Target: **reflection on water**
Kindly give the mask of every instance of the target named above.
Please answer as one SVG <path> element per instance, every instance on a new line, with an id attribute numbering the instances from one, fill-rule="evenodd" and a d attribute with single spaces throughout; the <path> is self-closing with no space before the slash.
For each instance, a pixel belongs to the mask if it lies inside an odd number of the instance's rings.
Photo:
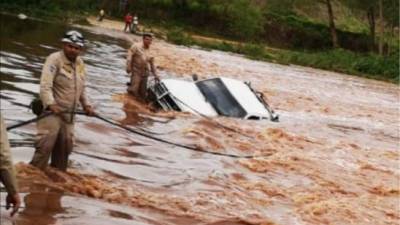
<path id="1" fill-rule="evenodd" d="M 19 217 L 21 221 L 25 221 L 29 222 L 36 221 L 36 224 L 54 224 L 57 220 L 56 215 L 62 214 L 67 211 L 62 207 L 61 202 L 62 194 L 54 193 L 30 193 L 25 196 L 23 200 L 25 204 L 25 208 L 19 213 Z"/>
<path id="2" fill-rule="evenodd" d="M 88 95 L 99 113 L 124 125 L 170 141 L 199 147 L 206 150 L 241 155 L 255 155 L 253 159 L 237 159 L 194 152 L 137 135 L 93 118 L 79 116 L 75 128 L 76 142 L 68 174 L 50 169 L 44 173 L 24 163 L 17 164 L 18 178 L 26 205 L 15 220 L 20 224 L 86 224 L 143 224 L 150 225 L 195 224 L 222 225 L 265 224 L 394 224 L 399 220 L 399 135 L 398 127 L 399 88 L 395 85 L 302 67 L 284 66 L 250 60 L 231 54 L 175 46 L 156 40 L 153 46 L 158 54 L 156 62 L 162 76 L 189 78 L 194 72 L 203 78 L 222 75 L 249 81 L 264 94 L 281 115 L 281 122 L 249 121 L 221 117 L 208 120 L 185 113 L 171 112 L 157 112 L 124 94 L 128 78 L 124 71 L 126 49 L 129 45 L 127 39 L 136 41 L 141 39 L 118 31 L 95 27 L 78 26 L 88 40 L 83 58 L 87 64 L 88 80 Z M 40 71 L 46 56 L 60 48 L 59 40 L 68 26 L 30 20 L 18 20 L 14 17 L 1 15 L 1 69 L 1 111 L 10 125 L 34 117 L 27 107 L 39 90 Z M 27 162 L 32 156 L 35 125 L 31 124 L 10 132 L 9 136 L 13 143 L 14 160 Z M 226 130 L 214 122 L 231 128 Z M 108 26 L 107 20 L 100 26 Z"/>

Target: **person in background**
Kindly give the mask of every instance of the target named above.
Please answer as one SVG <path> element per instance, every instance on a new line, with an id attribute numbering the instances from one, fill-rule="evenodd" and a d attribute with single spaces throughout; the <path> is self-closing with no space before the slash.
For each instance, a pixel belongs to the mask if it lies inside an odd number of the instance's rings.
<path id="1" fill-rule="evenodd" d="M 132 26 L 132 29 L 131 29 L 133 33 L 137 33 L 139 31 L 139 27 L 138 27 L 139 25 L 138 18 L 137 14 L 134 14 Z"/>
<path id="2" fill-rule="evenodd" d="M 127 29 L 130 33 L 131 31 L 131 26 L 133 19 L 132 15 L 129 13 L 128 12 L 124 19 L 125 23 L 124 32 L 127 32 Z"/>
<path id="3" fill-rule="evenodd" d="M 62 39 L 62 50 L 51 54 L 47 58 L 43 67 L 40 82 L 40 98 L 46 113 L 54 113 L 37 122 L 37 134 L 35 144 L 36 149 L 30 164 L 42 170 L 46 169 L 51 154 L 51 166 L 63 171 L 67 168 L 69 155 L 72 151 L 73 147 L 75 113 L 79 102 L 87 115 L 92 116 L 96 114 L 88 102 L 86 96 L 85 87 L 86 75 L 84 62 L 79 56 L 84 46 L 84 39 L 81 33 L 72 29 L 66 33 Z"/>
<path id="4" fill-rule="evenodd" d="M 144 33 L 142 39 L 142 43 L 134 44 L 128 49 L 126 70 L 128 74 L 131 74 L 131 81 L 128 86 L 127 92 L 141 99 L 139 100 L 147 101 L 147 81 L 150 73 L 154 76 L 157 81 L 159 80 L 154 64 L 154 57 L 150 49 L 152 43 L 153 35 L 150 33 Z"/>
<path id="5" fill-rule="evenodd" d="M 99 13 L 98 20 L 100 23 L 102 21 L 105 15 L 105 12 L 102 8 Z"/>
<path id="6" fill-rule="evenodd" d="M 18 190 L 15 171 L 12 161 L 9 142 L 8 139 L 7 132 L 3 117 L 0 112 L 0 127 L 1 131 L 0 136 L 0 179 L 4 185 L 7 192 L 6 203 L 6 209 L 8 209 L 12 206 L 11 216 L 13 216 L 18 210 L 21 204 L 21 200 L 19 195 Z"/>

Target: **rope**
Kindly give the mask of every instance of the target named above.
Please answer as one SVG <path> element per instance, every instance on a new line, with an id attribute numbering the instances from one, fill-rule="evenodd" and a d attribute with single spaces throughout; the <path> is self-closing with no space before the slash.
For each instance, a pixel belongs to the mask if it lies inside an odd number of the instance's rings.
<path id="1" fill-rule="evenodd" d="M 154 140 L 164 143 L 168 144 L 187 149 L 204 153 L 216 155 L 229 157 L 236 158 L 253 158 L 253 156 L 241 156 L 232 154 L 228 154 L 216 152 L 207 151 L 202 149 L 191 146 L 181 144 L 172 142 L 167 140 L 152 136 L 148 134 L 142 133 L 131 128 L 123 126 L 111 120 L 106 118 L 99 115 L 97 115 L 93 116 L 103 121 L 108 123 L 126 130 L 131 132 L 148 138 Z"/>
<path id="2" fill-rule="evenodd" d="M 27 208 L 25 206 L 19 206 L 19 209 Z M 6 208 L 6 205 L 0 205 L 1 208 Z M 9 207 L 12 209 L 12 206 Z M 5 191 L 5 193 L 6 193 L 6 192 Z M 19 193 L 20 193 L 20 192 L 19 191 Z"/>
<path id="3" fill-rule="evenodd" d="M 170 96 L 171 96 L 176 100 L 190 109 L 198 114 L 202 117 L 206 119 L 211 121 L 220 127 L 224 129 L 228 130 L 232 132 L 237 133 L 248 138 L 253 138 L 253 137 L 242 133 L 230 127 L 224 125 L 203 114 L 190 106 L 175 96 L 171 93 L 169 91 Z"/>
<path id="4" fill-rule="evenodd" d="M 9 128 L 6 129 L 9 130 L 22 126 L 23 126 L 32 122 L 35 122 L 41 119 L 42 119 L 40 115 L 40 118 L 36 118 L 26 121 L 26 123 L 17 124 L 9 127 Z M 160 133 L 147 130 L 143 128 L 137 127 L 137 129 L 141 130 L 148 133 L 156 135 L 164 135 L 172 133 L 173 132 L 170 132 Z M 15 105 L 21 106 L 27 108 L 32 108 L 32 102 L 31 105 L 28 105 L 12 101 L 14 102 L 11 102 Z M 150 120 L 160 123 L 166 123 L 169 121 L 160 121 L 153 119 Z M 69 112 L 65 112 L 63 113 L 67 113 Z M 46 117 L 45 115 L 43 118 Z M 3 108 L 2 110 L 4 110 Z"/>
<path id="5" fill-rule="evenodd" d="M 176 143 L 163 139 L 153 136 L 149 134 L 143 133 L 129 127 L 124 126 L 112 120 L 96 114 L 96 115 L 92 116 L 103 121 L 110 124 L 126 130 L 128 131 L 147 138 L 160 142 L 187 149 L 189 150 L 210 154 L 234 158 L 253 158 L 253 156 L 241 156 L 232 154 L 228 154 L 204 150 L 199 148 L 187 145 Z M 38 121 L 44 118 L 53 114 L 54 113 L 47 113 L 40 116 L 9 127 L 7 127 L 7 131 L 10 130 L 26 125 L 30 123 Z M 87 115 L 83 112 L 75 112 L 75 114 L 82 115 Z"/>
<path id="6" fill-rule="evenodd" d="M 136 127 L 136 129 L 140 130 L 147 133 L 154 135 L 165 135 L 174 133 L 175 131 L 162 132 L 164 133 L 150 131 L 146 129 L 140 127 Z"/>
<path id="7" fill-rule="evenodd" d="M 7 127 L 7 131 L 23 126 L 31 123 L 34 122 L 38 121 L 53 114 L 54 113 L 47 113 L 43 114 L 37 117 L 20 123 Z"/>

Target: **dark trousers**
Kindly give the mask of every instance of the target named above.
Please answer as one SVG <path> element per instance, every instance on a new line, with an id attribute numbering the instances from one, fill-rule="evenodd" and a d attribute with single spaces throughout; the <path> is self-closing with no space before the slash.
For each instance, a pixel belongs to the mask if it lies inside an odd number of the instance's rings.
<path id="1" fill-rule="evenodd" d="M 130 33 L 131 31 L 131 23 L 125 23 L 124 32 L 128 31 L 127 30 L 127 28 Z"/>
<path id="2" fill-rule="evenodd" d="M 73 147 L 74 132 L 73 134 L 74 124 L 72 123 L 67 123 L 57 115 L 51 115 L 37 122 L 37 134 L 36 138 L 35 145 L 36 150 L 30 164 L 43 170 L 47 167 L 50 156 L 51 156 L 51 166 L 59 169 L 63 171 L 67 170 L 68 161 L 68 157 L 72 151 Z"/>
<path id="3" fill-rule="evenodd" d="M 129 86 L 128 87 L 128 93 L 129 93 L 137 97 L 144 102 L 147 101 L 147 86 L 148 76 L 141 76 L 137 74 L 133 74 L 131 77 L 131 82 Z"/>

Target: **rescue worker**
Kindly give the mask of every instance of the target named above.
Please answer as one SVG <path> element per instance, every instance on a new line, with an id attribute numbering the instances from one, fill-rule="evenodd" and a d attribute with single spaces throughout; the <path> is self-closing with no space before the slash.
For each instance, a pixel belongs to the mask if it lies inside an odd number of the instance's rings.
<path id="1" fill-rule="evenodd" d="M 50 165 L 65 172 L 68 162 L 68 157 L 73 148 L 74 128 L 75 112 L 79 102 L 87 115 L 92 116 L 96 114 L 93 109 L 89 104 L 85 92 L 85 85 L 86 75 L 84 62 L 79 56 L 84 46 L 84 37 L 77 31 L 73 30 L 67 32 L 62 39 L 62 50 L 49 55 L 46 60 L 42 70 L 40 85 L 40 97 L 43 104 L 43 108 L 48 112 L 54 113 L 38 121 L 37 126 L 37 133 L 35 145 L 36 150 L 30 164 L 43 170 L 47 167 L 50 155 L 52 156 Z"/>
<path id="2" fill-rule="evenodd" d="M 12 161 L 12 157 L 11 157 L 9 141 L 8 140 L 6 127 L 1 113 L 0 114 L 0 127 L 1 131 L 0 136 L 1 134 L 0 143 L 0 180 L 4 185 L 7 192 L 6 203 L 6 209 L 9 209 L 12 204 L 13 208 L 11 212 L 12 217 L 18 210 L 21 204 L 21 200 L 19 195 L 17 191 L 17 185 L 15 171 Z"/>
<path id="3" fill-rule="evenodd" d="M 152 39 L 153 37 L 151 33 L 144 33 L 142 39 L 142 43 L 134 44 L 128 49 L 126 70 L 128 74 L 131 74 L 131 81 L 128 85 L 127 92 L 139 98 L 144 101 L 148 100 L 147 99 L 147 83 L 150 72 L 155 77 L 156 81 L 160 81 L 154 65 L 154 57 L 150 51 L 150 47 L 152 43 Z"/>

